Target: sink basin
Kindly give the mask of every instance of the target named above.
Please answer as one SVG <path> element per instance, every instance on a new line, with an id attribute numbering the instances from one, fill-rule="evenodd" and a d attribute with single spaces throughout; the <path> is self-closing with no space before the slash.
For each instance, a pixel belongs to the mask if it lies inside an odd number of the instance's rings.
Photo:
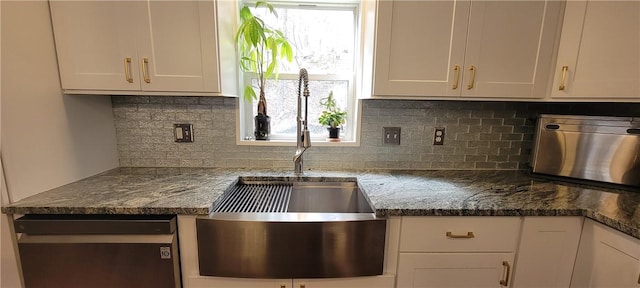
<path id="1" fill-rule="evenodd" d="M 310 221 L 314 219 L 323 221 L 333 219 L 337 221 L 342 220 L 358 220 L 375 219 L 375 211 L 358 185 L 355 179 L 330 179 L 331 181 L 319 181 L 315 178 L 305 178 L 300 181 L 289 181 L 283 178 L 277 178 L 266 180 L 260 180 L 240 178 L 238 182 L 227 190 L 215 206 L 212 215 L 214 217 L 229 219 L 257 220 L 288 221 L 299 219 Z"/>
<path id="2" fill-rule="evenodd" d="M 335 213 L 375 213 L 362 192 L 358 187 L 356 182 L 295 182 L 292 186 L 291 194 L 288 206 L 287 212 Z"/>
<path id="3" fill-rule="evenodd" d="M 247 178 L 238 179 L 215 204 L 211 215 L 196 218 L 199 265 L 200 274 L 207 276 L 254 278 L 325 278 L 382 275 L 383 268 L 386 228 L 386 220 L 376 217 L 375 211 L 355 179 L 297 178 Z"/>

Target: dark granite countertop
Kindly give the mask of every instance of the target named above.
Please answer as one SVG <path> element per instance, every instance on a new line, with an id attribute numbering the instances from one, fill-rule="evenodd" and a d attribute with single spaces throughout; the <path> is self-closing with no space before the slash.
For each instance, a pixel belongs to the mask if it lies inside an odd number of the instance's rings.
<path id="1" fill-rule="evenodd" d="M 628 191 L 573 184 L 536 178 L 523 171 L 481 171 L 438 170 L 434 171 L 306 171 L 304 177 L 356 177 L 380 216 L 584 216 L 640 239 L 640 191 Z M 291 171 L 279 171 L 231 169 L 154 168 L 119 168 L 26 198 L 2 208 L 3 213 L 18 214 L 208 214 L 219 196 L 241 176 L 267 177 L 272 176 L 295 177 Z"/>

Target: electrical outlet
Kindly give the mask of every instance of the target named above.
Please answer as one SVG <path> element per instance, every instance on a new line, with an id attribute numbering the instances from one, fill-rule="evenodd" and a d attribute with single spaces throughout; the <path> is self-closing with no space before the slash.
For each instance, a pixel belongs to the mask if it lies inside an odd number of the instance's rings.
<path id="1" fill-rule="evenodd" d="M 443 145 L 444 143 L 445 132 L 445 128 L 443 127 L 436 127 L 434 130 L 434 136 L 433 145 Z"/>
<path id="2" fill-rule="evenodd" d="M 384 131 L 383 138 L 383 144 L 396 145 L 400 145 L 400 141 L 401 129 L 400 127 L 383 127 Z"/>
<path id="3" fill-rule="evenodd" d="M 193 137 L 193 129 L 191 124 L 174 124 L 174 128 L 175 142 L 182 143 L 184 143 L 193 142 L 194 138 Z"/>

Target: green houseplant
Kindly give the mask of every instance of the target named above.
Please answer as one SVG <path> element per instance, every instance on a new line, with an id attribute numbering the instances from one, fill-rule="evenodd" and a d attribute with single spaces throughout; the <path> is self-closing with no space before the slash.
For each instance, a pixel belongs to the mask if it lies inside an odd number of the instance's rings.
<path id="1" fill-rule="evenodd" d="M 339 126 L 345 123 L 347 112 L 339 108 L 336 103 L 333 94 L 332 90 L 327 97 L 320 100 L 320 104 L 325 107 L 318 120 L 321 125 L 326 126 L 329 131 L 329 141 L 339 141 L 339 136 L 340 128 Z"/>
<path id="2" fill-rule="evenodd" d="M 279 62 L 284 59 L 291 63 L 293 58 L 293 54 L 291 46 L 284 34 L 279 30 L 269 27 L 263 20 L 252 13 L 249 7 L 245 5 L 240 10 L 240 23 L 235 38 L 239 52 L 239 62 L 241 70 L 245 72 L 255 73 L 258 78 L 257 86 L 249 84 L 244 88 L 244 98 L 248 101 L 258 98 L 257 113 L 255 117 L 255 129 L 254 134 L 257 140 L 267 140 L 270 133 L 270 119 L 267 113 L 267 102 L 265 96 L 265 87 L 267 79 L 272 77 L 277 79 Z M 265 1 L 257 1 L 254 8 L 266 7 L 270 13 L 277 17 L 277 14 L 273 6 Z M 259 90 L 259 98 L 257 97 L 255 89 Z"/>

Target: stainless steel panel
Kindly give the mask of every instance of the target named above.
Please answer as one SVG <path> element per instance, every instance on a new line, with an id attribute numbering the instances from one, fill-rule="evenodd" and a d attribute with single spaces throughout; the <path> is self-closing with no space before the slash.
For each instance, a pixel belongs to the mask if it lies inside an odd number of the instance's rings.
<path id="1" fill-rule="evenodd" d="M 15 220 L 15 228 L 17 233 L 40 234 L 56 234 L 60 235 L 67 234 L 170 234 L 176 231 L 176 220 L 174 215 L 75 215 L 41 214 L 29 214 Z"/>
<path id="2" fill-rule="evenodd" d="M 102 241 L 99 235 L 39 236 L 23 235 L 18 244 L 24 280 L 26 288 L 54 287 L 77 288 L 93 287 L 98 288 L 106 287 L 133 288 L 147 287 L 162 288 L 173 288 L 180 287 L 179 258 L 176 236 L 172 235 L 140 235 L 130 236 L 122 235 L 107 237 Z"/>
<path id="3" fill-rule="evenodd" d="M 299 278 L 344 277 L 379 275 L 383 272 L 386 221 L 382 220 L 307 222 L 302 221 L 284 222 L 249 221 L 232 221 L 208 218 L 200 218 L 196 220 L 197 230 L 199 265 L 201 275 L 212 276 L 254 278 Z M 265 214 L 279 214 L 277 213 L 261 213 Z"/>
<path id="4" fill-rule="evenodd" d="M 566 116 L 560 115 L 542 115 L 539 119 L 532 162 L 533 173 L 537 173 L 599 181 L 640 187 L 640 136 L 637 132 L 640 127 L 640 118 L 620 117 Z"/>
<path id="5" fill-rule="evenodd" d="M 237 184 L 228 190 L 208 217 L 198 218 L 196 222 L 200 274 L 207 276 L 254 278 L 305 278 L 370 276 L 382 274 L 386 228 L 386 221 L 377 217 L 365 194 L 360 190 L 355 179 L 344 179 L 325 182 L 329 179 L 295 178 L 272 177 L 267 179 L 253 179 L 240 178 Z"/>

